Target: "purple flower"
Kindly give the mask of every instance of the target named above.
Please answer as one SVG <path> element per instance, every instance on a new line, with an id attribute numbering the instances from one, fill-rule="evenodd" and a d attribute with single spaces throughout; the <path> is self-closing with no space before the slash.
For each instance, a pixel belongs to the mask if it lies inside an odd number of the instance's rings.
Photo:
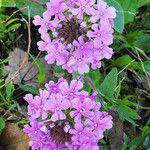
<path id="1" fill-rule="evenodd" d="M 96 70 L 96 69 L 101 67 L 101 62 L 95 59 L 94 59 L 91 66 L 92 69 Z"/>
<path id="2" fill-rule="evenodd" d="M 85 98 L 82 102 L 80 99 L 76 98 L 77 99 L 74 99 L 70 102 L 72 103 L 72 107 L 76 109 L 70 112 L 70 115 L 73 119 L 75 116 L 75 122 L 79 122 L 77 121 L 81 122 L 81 120 L 82 116 L 89 117 L 89 118 L 93 116 L 93 112 L 89 111 L 94 108 L 94 102 L 92 101 L 88 98 Z"/>
<path id="3" fill-rule="evenodd" d="M 67 64 L 66 64 L 68 68 L 69 68 L 69 67 L 73 69 L 73 71 L 78 71 L 79 75 L 80 74 L 88 73 L 89 71 L 89 65 L 91 61 L 93 58 L 92 56 L 86 57 L 87 56 L 83 56 L 83 52 L 79 50 L 77 50 L 77 52 L 76 50 L 67 62 Z"/>
<path id="4" fill-rule="evenodd" d="M 74 46 L 77 47 L 78 51 L 80 50 L 80 51 L 83 55 L 84 56 L 88 57 L 93 54 L 92 53 L 93 46 L 94 48 L 93 42 L 84 42 L 84 37 L 82 36 L 81 35 L 78 39 L 78 41 L 75 40 L 73 43 Z"/>
<path id="5" fill-rule="evenodd" d="M 77 4 L 78 0 L 68 0 L 67 5 L 71 8 L 72 8 L 76 5 L 74 4 Z"/>
<path id="6" fill-rule="evenodd" d="M 28 115 L 32 116 L 32 118 L 38 118 L 40 115 L 40 106 L 39 108 L 41 101 L 39 96 L 35 96 L 33 99 L 33 96 L 31 94 L 27 94 L 24 98 L 28 103 L 29 104 L 28 107 Z"/>
<path id="7" fill-rule="evenodd" d="M 76 15 L 78 19 L 83 19 L 83 14 L 85 13 L 90 14 L 91 12 L 91 7 L 94 3 L 95 5 L 95 0 L 79 0 L 79 2 L 77 2 L 77 4 L 79 8 L 74 8 L 70 9 L 70 12 L 74 15 Z"/>
<path id="8" fill-rule="evenodd" d="M 48 33 L 43 33 L 41 36 L 42 41 L 40 41 L 37 43 L 39 50 L 44 51 L 49 49 L 50 47 L 51 49 L 51 41 L 50 37 Z"/>
<path id="9" fill-rule="evenodd" d="M 108 46 L 103 44 L 103 45 L 100 46 L 100 48 L 96 49 L 94 53 L 95 59 L 100 60 L 104 58 L 109 59 L 111 58 L 113 53 L 113 49 L 108 47 Z"/>
<path id="10" fill-rule="evenodd" d="M 39 31 L 40 35 L 41 34 L 47 33 L 48 30 L 53 30 L 54 28 L 55 25 L 56 27 L 55 22 L 51 21 L 50 22 L 51 16 L 49 16 L 49 13 L 48 15 L 46 11 L 43 15 L 43 18 L 42 18 L 39 16 L 38 15 L 34 17 L 33 24 L 37 26 L 40 26 Z"/>
<path id="11" fill-rule="evenodd" d="M 95 24 L 93 25 L 92 26 L 92 30 L 95 30 L 93 31 L 88 31 L 87 36 L 90 38 L 94 38 L 94 44 L 95 48 L 100 48 L 102 44 L 102 43 L 106 45 L 109 45 L 113 43 L 113 39 L 112 32 L 113 32 L 111 28 L 109 26 L 107 29 L 107 27 L 96 24 Z"/>
<path id="12" fill-rule="evenodd" d="M 48 64 L 53 64 L 56 60 L 57 65 L 61 65 L 65 64 L 68 53 L 65 49 L 64 45 L 61 43 L 57 41 L 53 41 L 53 42 L 47 51 L 49 53 L 45 56 L 45 60 L 46 60 Z"/>
<path id="13" fill-rule="evenodd" d="M 108 23 L 108 19 L 111 19 L 116 17 L 116 12 L 114 11 L 116 11 L 114 7 L 108 7 L 107 3 L 102 0 L 98 0 L 96 7 L 96 10 L 94 11 L 92 11 L 92 17 L 90 19 L 92 23 L 96 23 L 97 20 L 98 22 L 99 18 L 101 22 L 104 23 Z"/>
<path id="14" fill-rule="evenodd" d="M 81 81 L 73 80 L 72 80 L 70 84 L 70 86 L 69 86 L 67 81 L 61 82 L 61 84 L 59 84 L 59 88 L 62 92 L 63 95 L 68 97 L 68 99 L 72 99 L 78 95 L 79 94 L 79 90 L 83 88 L 83 83 Z"/>
<path id="15" fill-rule="evenodd" d="M 89 133 L 88 130 L 84 129 L 83 123 L 82 125 L 79 121 L 79 123 L 75 123 L 74 129 L 70 129 L 69 133 L 73 135 L 72 137 L 73 143 L 75 141 L 76 142 L 81 136 L 86 135 Z"/>
<path id="16" fill-rule="evenodd" d="M 61 89 L 60 90 L 60 86 L 59 88 L 60 84 L 64 83 L 65 82 L 67 81 L 63 78 L 60 78 L 56 84 L 54 81 L 50 81 L 50 82 L 45 84 L 46 89 L 48 90 L 50 94 L 55 93 L 59 93 Z"/>
<path id="17" fill-rule="evenodd" d="M 45 90 L 44 91 L 40 90 L 40 96 L 35 96 L 33 100 L 33 96 L 31 94 L 27 94 L 24 98 L 28 103 L 29 104 L 28 107 L 28 115 L 32 116 L 34 118 L 38 118 L 41 114 L 42 119 L 46 119 L 47 115 L 47 114 L 43 109 L 46 102 L 49 97 L 49 92 Z"/>
<path id="18" fill-rule="evenodd" d="M 74 135 L 72 137 L 72 141 L 77 148 L 77 149 L 82 150 L 82 149 L 89 150 L 89 149 L 92 150 L 97 150 L 98 146 L 97 145 L 97 141 L 95 137 L 91 135 L 93 134 L 92 133 L 91 128 L 86 127 L 85 129 L 82 124 L 78 123 L 76 123 L 74 129 L 70 129 L 69 133 L 70 131 L 70 134 Z"/>
<path id="19" fill-rule="evenodd" d="M 45 137 L 46 133 L 47 135 L 47 130 L 45 126 L 41 126 L 43 125 L 38 122 L 34 120 L 31 120 L 30 125 L 25 125 L 23 131 L 29 134 L 29 136 L 30 136 L 35 139 L 39 139 L 43 137 Z"/>
<path id="20" fill-rule="evenodd" d="M 113 50 L 107 46 L 113 43 L 113 33 L 114 23 L 113 19 L 114 19 L 116 15 L 115 8 L 108 6 L 105 1 L 99 0 L 98 1 L 94 0 L 51 0 L 47 5 L 47 9 L 44 13 L 42 18 L 39 16 L 35 16 L 33 23 L 38 26 L 40 26 L 39 31 L 41 34 L 41 38 L 42 40 L 38 42 L 39 50 L 47 52 L 45 59 L 48 64 L 56 64 L 66 70 L 70 73 L 77 72 L 80 74 L 89 73 L 90 68 L 95 69 L 100 68 L 101 66 L 100 60 L 105 58 L 109 60 L 112 56 Z"/>
<path id="21" fill-rule="evenodd" d="M 50 100 L 47 101 L 45 107 L 46 110 L 51 112 L 53 113 L 51 117 L 52 122 L 53 121 L 56 121 L 60 119 L 61 120 L 62 120 L 66 119 L 66 115 L 64 114 L 63 110 L 67 110 L 70 106 L 70 102 L 66 99 L 64 99 L 64 97 L 60 94 L 56 93 L 58 94 L 53 94 L 50 96 Z"/>
<path id="22" fill-rule="evenodd" d="M 39 90 L 39 96 L 34 97 L 30 94 L 25 95 L 25 99 L 28 103 L 28 112 L 30 124 L 29 125 L 25 125 L 23 131 L 27 133 L 32 139 L 29 144 L 32 149 L 51 150 L 55 149 L 62 150 L 66 149 L 70 150 L 74 149 L 81 150 L 83 149 L 88 150 L 97 150 L 98 146 L 98 142 L 103 136 L 103 132 L 108 129 L 112 128 L 112 117 L 105 112 L 100 112 L 100 107 L 101 107 L 100 103 L 96 101 L 96 93 L 93 93 L 90 97 L 87 92 L 83 90 L 81 91 L 83 87 L 83 83 L 79 80 L 72 80 L 70 84 L 64 78 L 60 78 L 56 84 L 52 81 L 45 85 L 47 90 Z"/>
<path id="23" fill-rule="evenodd" d="M 93 119 L 89 120 L 91 119 L 87 119 L 85 122 L 85 125 L 91 127 L 96 137 L 99 139 L 103 138 L 103 132 L 107 129 L 111 129 L 112 127 L 112 118 L 109 114 L 108 116 L 108 113 L 102 112 L 102 113 L 98 111 L 94 116 Z M 102 117 L 105 116 L 104 118 Z"/>
<path id="24" fill-rule="evenodd" d="M 55 15 L 55 17 L 61 20 L 65 20 L 65 17 L 63 13 L 64 12 L 69 8 L 67 6 L 64 2 L 64 0 L 56 0 L 58 1 L 54 0 L 51 0 L 47 5 L 49 13 L 50 15 L 51 13 L 51 16 Z"/>

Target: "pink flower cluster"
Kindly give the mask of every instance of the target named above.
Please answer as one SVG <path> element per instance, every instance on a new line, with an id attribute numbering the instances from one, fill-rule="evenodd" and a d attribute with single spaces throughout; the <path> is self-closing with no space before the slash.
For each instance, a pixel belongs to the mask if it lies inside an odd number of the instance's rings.
<path id="1" fill-rule="evenodd" d="M 53 64 L 55 63 L 65 69 L 70 73 L 74 72 L 78 72 L 80 74 L 88 73 L 90 68 L 95 69 L 100 68 L 101 65 L 100 60 L 105 59 L 103 58 L 109 59 L 112 57 L 113 51 L 109 46 L 113 43 L 113 31 L 114 33 L 113 26 L 114 28 L 113 20 L 116 15 L 115 8 L 107 5 L 105 1 L 101 0 L 85 0 L 51 0 L 47 5 L 47 11 L 43 13 L 43 17 L 35 16 L 33 22 L 36 26 L 40 26 L 39 31 L 42 40 L 38 42 L 39 50 L 48 52 L 45 58 L 48 64 Z"/>
<path id="2" fill-rule="evenodd" d="M 81 81 L 76 80 L 72 80 L 70 84 L 63 78 L 62 78 L 56 83 L 50 80 L 49 84 L 46 84 L 46 90 L 39 90 L 39 96 L 35 96 L 34 98 L 32 94 L 26 94 L 25 99 L 28 103 L 28 115 L 30 116 L 29 121 L 30 119 L 30 125 L 24 125 L 24 131 L 30 135 L 33 139 L 30 143 L 31 148 L 36 150 L 40 148 L 43 150 L 99 150 L 98 143 L 99 139 L 103 138 L 103 132 L 107 129 L 112 128 L 112 117 L 106 112 L 101 112 L 100 109 L 101 106 L 99 102 L 96 101 L 96 94 L 93 93 L 90 97 L 87 92 L 82 90 L 83 85 Z"/>

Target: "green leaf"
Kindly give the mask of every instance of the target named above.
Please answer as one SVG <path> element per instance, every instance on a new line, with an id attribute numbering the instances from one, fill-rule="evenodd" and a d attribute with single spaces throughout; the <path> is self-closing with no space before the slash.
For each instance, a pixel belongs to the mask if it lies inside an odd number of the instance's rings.
<path id="1" fill-rule="evenodd" d="M 5 79 L 0 79 L 0 86 L 1 84 L 4 80 Z"/>
<path id="2" fill-rule="evenodd" d="M 6 87 L 6 97 L 9 101 L 11 99 L 14 91 L 14 86 L 12 82 L 11 82 L 7 84 Z"/>
<path id="3" fill-rule="evenodd" d="M 117 15 L 114 21 L 114 27 L 117 32 L 122 33 L 124 29 L 124 15 L 123 10 L 121 6 L 117 1 L 113 0 L 107 0 L 105 1 L 109 4 L 108 5 L 115 7 Z"/>
<path id="4" fill-rule="evenodd" d="M 18 84 L 20 89 L 25 90 L 23 91 L 29 92 L 35 95 L 38 95 L 39 93 L 37 89 L 35 87 L 26 85 Z"/>
<path id="5" fill-rule="evenodd" d="M 118 58 L 113 62 L 113 66 L 118 67 L 122 69 L 126 67 L 129 69 L 134 69 L 142 72 L 145 73 L 141 64 L 141 62 L 135 61 L 133 63 L 133 60 L 130 55 L 126 55 L 122 56 Z M 144 68 L 150 75 L 150 61 L 145 61 L 143 62 L 144 66 Z"/>
<path id="6" fill-rule="evenodd" d="M 150 39 L 150 34 L 146 33 L 141 33 L 141 34 L 138 38 L 135 43 L 135 46 L 141 49 L 147 53 L 149 53 L 150 55 L 150 41 L 149 43 Z"/>
<path id="7" fill-rule="evenodd" d="M 16 22 L 14 21 L 19 21 L 21 19 L 17 18 L 12 18 L 14 19 L 11 19 L 7 22 L 5 26 L 7 27 L 8 26 L 12 23 Z"/>
<path id="8" fill-rule="evenodd" d="M 138 8 L 139 8 L 145 5 L 150 3 L 150 0 L 139 0 L 138 3 Z"/>
<path id="9" fill-rule="evenodd" d="M 0 9 L 2 5 L 2 0 L 0 0 Z"/>
<path id="10" fill-rule="evenodd" d="M 95 85 L 97 88 L 98 88 L 100 84 L 100 80 L 102 77 L 102 76 L 99 70 L 91 70 L 87 75 L 88 77 L 89 75 L 89 77 Z M 84 90 L 88 91 L 90 93 L 93 88 L 90 86 L 88 82 L 87 81 L 84 85 Z"/>
<path id="11" fill-rule="evenodd" d="M 125 18 L 125 24 L 126 24 L 133 21 L 135 17 L 136 12 L 138 3 L 138 0 L 116 0 L 119 2 L 123 9 Z"/>
<path id="12" fill-rule="evenodd" d="M 38 82 L 40 85 L 44 82 L 46 74 L 45 68 L 43 64 L 37 59 L 36 59 L 31 55 L 30 55 L 32 59 L 33 59 L 39 70 L 38 77 Z"/>
<path id="13" fill-rule="evenodd" d="M 14 30 L 18 29 L 21 25 L 20 23 L 16 23 L 18 24 L 14 24 L 10 26 L 7 30 L 7 33 Z"/>
<path id="14" fill-rule="evenodd" d="M 141 70 L 141 66 L 139 66 L 138 62 L 134 62 L 136 61 L 132 62 L 133 60 L 130 55 L 125 55 L 123 56 L 122 56 L 118 58 L 114 61 L 113 66 L 114 66 L 118 67 L 122 69 L 128 65 L 130 65 L 126 68 L 135 69 Z"/>
<path id="15" fill-rule="evenodd" d="M 117 85 L 118 75 L 117 77 L 118 72 L 116 68 L 113 68 L 110 73 L 106 76 L 103 82 L 100 86 L 100 88 L 99 88 L 101 93 L 108 97 L 113 98 L 114 91 Z"/>
<path id="16" fill-rule="evenodd" d="M 144 62 L 143 62 L 145 70 L 150 74 L 150 61 L 146 61 Z"/>
<path id="17" fill-rule="evenodd" d="M 0 135 L 5 127 L 5 123 L 4 119 L 0 117 Z"/>
<path id="18" fill-rule="evenodd" d="M 32 1 L 33 0 L 15 0 L 16 4 L 16 7 L 19 9 L 25 7 L 29 7 L 29 9 L 31 13 L 30 12 L 31 17 L 33 17 L 37 15 L 42 15 L 45 10 L 45 8 L 41 5 L 37 3 Z M 45 4 L 50 1 L 48 0 L 40 0 L 39 2 L 43 4 Z M 28 10 L 26 9 L 21 11 L 23 12 L 22 13 L 28 16 Z"/>
<path id="19" fill-rule="evenodd" d="M 120 117 L 123 121 L 126 120 L 128 121 L 135 126 L 138 126 L 135 122 L 134 120 L 140 119 L 140 117 L 135 110 L 132 109 L 126 105 L 123 105 L 121 102 L 124 100 L 120 100 L 120 102 L 116 101 L 114 105 L 114 106 L 118 112 Z"/>
<path id="20" fill-rule="evenodd" d="M 144 143 L 145 139 L 150 133 L 150 127 L 148 126 L 144 126 L 142 130 L 142 132 L 140 136 L 133 139 L 130 145 L 130 146 L 129 150 L 136 150 L 139 145 L 143 143 Z"/>
<path id="21" fill-rule="evenodd" d="M 1 7 L 15 7 L 16 5 L 15 1 L 13 0 L 1 0 Z"/>

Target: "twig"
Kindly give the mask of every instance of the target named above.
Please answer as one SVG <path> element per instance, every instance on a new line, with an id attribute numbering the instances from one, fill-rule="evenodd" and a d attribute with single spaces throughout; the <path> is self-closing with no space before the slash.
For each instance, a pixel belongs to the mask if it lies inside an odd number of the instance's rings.
<path id="1" fill-rule="evenodd" d="M 89 78 L 91 77 L 85 76 L 84 79 L 89 83 L 96 93 L 97 94 L 98 94 L 99 99 L 100 97 L 100 102 L 102 106 L 104 106 L 104 102 L 105 104 L 103 97 L 105 97 L 105 95 L 103 95 L 95 85 L 91 79 Z"/>
<path id="2" fill-rule="evenodd" d="M 23 77 L 23 80 L 25 78 L 28 73 L 32 68 L 35 62 L 33 61 L 29 67 L 28 71 L 27 71 Z M 35 60 L 37 60 L 41 54 L 41 50 L 36 57 Z"/>
<path id="3" fill-rule="evenodd" d="M 31 42 L 31 38 L 30 25 L 30 12 L 29 7 L 25 7 L 28 9 L 28 20 L 27 24 L 28 34 L 28 43 L 27 54 L 29 54 L 30 50 Z M 27 56 L 26 58 L 23 59 L 25 60 L 23 60 L 21 65 L 20 66 L 11 79 L 6 82 L 6 83 L 1 86 L 0 87 L 1 88 L 2 88 L 14 79 L 19 73 L 21 69 L 22 69 L 28 58 Z"/>
<path id="4" fill-rule="evenodd" d="M 5 23 L 16 14 L 21 11 L 29 8 L 25 7 L 24 7 L 22 8 L 18 10 L 17 10 L 10 15 L 5 21 L 4 23 Z"/>
<path id="5" fill-rule="evenodd" d="M 117 75 L 119 75 L 127 68 L 136 60 L 133 60 L 123 68 Z"/>
<path id="6" fill-rule="evenodd" d="M 0 107 L 0 110 L 4 112 L 3 118 L 7 113 L 9 116 L 10 116 L 14 117 L 20 120 L 24 119 L 21 117 L 16 116 L 18 115 L 13 114 L 7 110 L 3 109 L 5 108 Z"/>
<path id="7" fill-rule="evenodd" d="M 150 60 L 150 59 L 145 53 L 143 50 L 137 47 L 134 48 L 141 53 L 147 60 Z"/>

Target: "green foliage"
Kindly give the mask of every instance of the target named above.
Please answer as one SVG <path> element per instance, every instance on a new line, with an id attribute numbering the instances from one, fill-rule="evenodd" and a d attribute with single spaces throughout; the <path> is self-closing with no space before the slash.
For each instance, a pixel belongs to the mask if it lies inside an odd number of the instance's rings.
<path id="1" fill-rule="evenodd" d="M 3 13 L 3 10 L 1 15 L 1 11 L 0 14 L 0 43 L 1 53 L 3 53 L 4 58 L 6 58 L 8 53 L 11 51 L 12 47 L 13 45 L 14 47 L 14 43 L 18 41 L 19 37 L 18 38 L 17 33 L 18 33 L 17 30 L 21 25 L 21 20 L 18 18 L 14 18 L 16 17 L 8 19 L 8 16 L 6 15 L 5 8 Z M 15 37 L 17 36 L 17 38 Z"/>
<path id="2" fill-rule="evenodd" d="M 40 86 L 43 82 L 44 82 L 46 74 L 46 72 L 43 64 L 37 59 L 36 59 L 31 55 L 30 55 L 32 59 L 33 59 L 39 70 L 38 77 L 38 82 Z"/>
<path id="3" fill-rule="evenodd" d="M 106 0 L 107 3 L 111 6 L 115 7 L 116 9 L 117 16 L 116 17 L 114 21 L 115 29 L 117 32 L 122 33 L 124 29 L 124 15 L 123 10 L 121 6 L 117 1 L 113 0 Z"/>
<path id="4" fill-rule="evenodd" d="M 101 93 L 105 95 L 107 97 L 112 98 L 113 97 L 116 86 L 117 86 L 118 72 L 116 68 L 113 68 L 110 73 L 106 76 L 103 82 L 100 86 L 99 88 Z"/>
<path id="5" fill-rule="evenodd" d="M 13 0 L 1 0 L 0 3 L 0 7 L 15 7 L 16 5 L 15 1 Z"/>
<path id="6" fill-rule="evenodd" d="M 129 107 L 134 107 L 136 104 L 130 101 L 126 98 L 125 98 L 121 100 L 119 99 L 111 99 L 109 100 L 112 105 L 118 112 L 121 120 L 124 121 L 126 120 L 135 126 L 138 126 L 135 121 L 136 120 L 140 119 L 140 115 L 139 117 L 138 113 L 133 109 Z"/>
<path id="7" fill-rule="evenodd" d="M 150 0 L 138 0 L 138 8 L 139 8 L 147 4 L 150 4 Z"/>
<path id="8" fill-rule="evenodd" d="M 33 17 L 37 15 L 42 15 L 42 14 L 45 10 L 44 6 L 43 6 L 37 3 L 32 1 L 33 0 L 15 0 L 16 4 L 16 6 L 19 10 L 20 9 L 24 7 L 29 7 L 30 11 L 31 11 L 30 15 L 32 16 L 30 17 Z M 44 5 L 50 0 L 40 0 L 40 4 L 41 3 Z M 21 11 L 23 12 L 22 13 L 28 16 L 28 10 L 26 9 Z"/>
<path id="9" fill-rule="evenodd" d="M 7 84 L 6 87 L 6 98 L 9 100 L 12 98 L 14 90 L 14 84 L 13 86 L 12 82 L 11 82 Z"/>
<path id="10" fill-rule="evenodd" d="M 39 93 L 37 89 L 35 87 L 27 85 L 19 84 L 18 84 L 20 89 L 22 89 L 24 91 L 31 93 L 35 95 L 38 95 Z"/>
<path id="11" fill-rule="evenodd" d="M 1 116 L 0 119 L 0 136 L 2 132 L 5 127 L 5 122 L 3 118 Z"/>
<path id="12" fill-rule="evenodd" d="M 142 62 L 144 64 L 140 64 L 142 63 L 134 60 L 132 59 L 130 55 L 125 55 L 123 56 L 122 56 L 118 58 L 113 62 L 113 66 L 118 67 L 122 69 L 124 68 L 133 69 L 140 71 L 144 73 L 145 73 L 145 71 L 150 74 L 150 61 L 148 61 Z"/>
<path id="13" fill-rule="evenodd" d="M 130 145 L 130 146 L 129 150 L 136 150 L 141 143 L 144 143 L 146 137 L 150 135 L 150 126 L 146 126 L 148 125 L 145 126 L 142 128 L 142 132 L 140 136 L 133 139 Z"/>
<path id="14" fill-rule="evenodd" d="M 99 87 L 100 81 L 102 77 L 102 76 L 99 70 L 91 70 L 88 74 L 87 76 L 90 78 L 96 87 Z M 90 86 L 88 82 L 85 82 L 84 86 L 84 90 L 88 91 L 90 93 L 92 91 L 93 87 L 91 85 Z"/>
<path id="15" fill-rule="evenodd" d="M 138 38 L 135 43 L 136 47 L 137 47 L 143 50 L 148 53 L 150 53 L 150 41 L 149 43 L 150 39 L 150 34 L 146 33 L 142 33 Z M 145 45 L 145 43 L 146 43 L 146 44 Z"/>
<path id="16" fill-rule="evenodd" d="M 135 16 L 136 16 L 136 12 L 138 3 L 137 4 L 138 0 L 116 0 L 119 2 L 123 9 L 125 18 L 125 24 L 129 23 L 133 21 Z"/>

